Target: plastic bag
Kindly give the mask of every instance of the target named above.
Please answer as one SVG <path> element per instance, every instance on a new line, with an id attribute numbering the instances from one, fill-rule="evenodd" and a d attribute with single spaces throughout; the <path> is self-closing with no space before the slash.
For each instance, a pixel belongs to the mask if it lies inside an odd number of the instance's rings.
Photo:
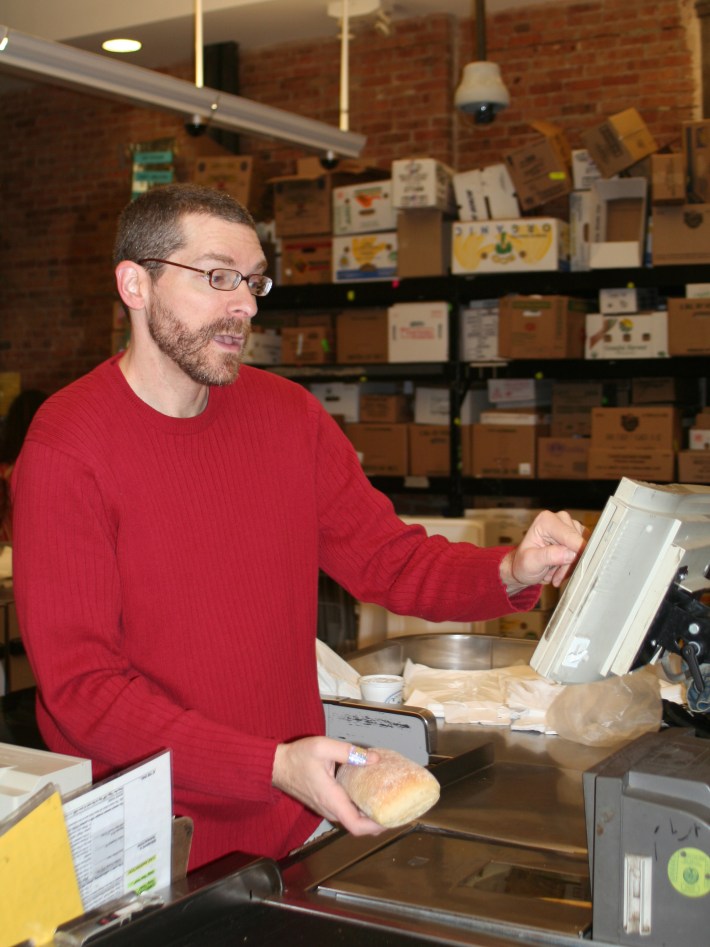
<path id="1" fill-rule="evenodd" d="M 624 676 L 615 676 L 597 682 L 567 685 L 547 710 L 547 724 L 561 737 L 590 746 L 610 746 L 622 741 L 632 740 L 645 733 L 658 731 L 662 720 L 662 704 L 659 679 L 655 670 L 649 666 L 645 666 Z"/>

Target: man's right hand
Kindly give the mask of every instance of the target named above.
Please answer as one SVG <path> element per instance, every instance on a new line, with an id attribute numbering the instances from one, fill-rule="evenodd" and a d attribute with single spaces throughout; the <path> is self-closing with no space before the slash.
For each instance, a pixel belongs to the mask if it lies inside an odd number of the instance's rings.
<path id="1" fill-rule="evenodd" d="M 355 836 L 379 834 L 385 830 L 372 820 L 361 813 L 335 779 L 336 765 L 347 765 L 350 744 L 323 736 L 305 738 L 277 746 L 273 767 L 272 784 L 333 824 L 338 824 Z M 378 757 L 375 751 L 368 750 L 368 763 L 377 762 Z"/>

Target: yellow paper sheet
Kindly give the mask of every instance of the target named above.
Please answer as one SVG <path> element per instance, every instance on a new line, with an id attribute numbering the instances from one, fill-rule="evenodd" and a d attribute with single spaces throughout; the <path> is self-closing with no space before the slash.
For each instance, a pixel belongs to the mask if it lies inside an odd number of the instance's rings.
<path id="1" fill-rule="evenodd" d="M 58 925 L 82 914 L 83 910 L 59 793 L 50 786 L 30 799 L 30 811 L 20 810 L 18 818 L 8 819 L 0 829 L 0 887 L 4 906 L 0 914 L 0 947 L 7 947 L 29 939 L 39 946 L 51 940 Z"/>

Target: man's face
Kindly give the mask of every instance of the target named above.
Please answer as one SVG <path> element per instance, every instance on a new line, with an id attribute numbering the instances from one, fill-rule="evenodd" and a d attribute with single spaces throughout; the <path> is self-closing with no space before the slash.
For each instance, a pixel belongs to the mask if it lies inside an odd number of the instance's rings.
<path id="1" fill-rule="evenodd" d="M 251 321 L 257 310 L 256 301 L 243 280 L 235 290 L 221 292 L 211 287 L 207 278 L 195 272 L 172 266 L 166 266 L 153 286 L 150 301 L 146 306 L 148 330 L 158 349 L 196 383 L 203 385 L 228 385 L 236 379 L 251 329 Z M 245 276 L 265 270 L 265 261 L 257 235 L 248 227 L 203 215 L 189 215 L 182 220 L 186 245 L 169 257 L 176 262 L 206 270 L 222 267 L 236 269 Z"/>

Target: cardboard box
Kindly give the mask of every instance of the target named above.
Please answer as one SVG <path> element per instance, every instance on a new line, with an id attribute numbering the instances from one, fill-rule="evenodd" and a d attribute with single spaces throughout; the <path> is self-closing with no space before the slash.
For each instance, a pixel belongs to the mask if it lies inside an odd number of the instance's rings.
<path id="1" fill-rule="evenodd" d="M 409 423 L 412 413 L 409 398 L 403 394 L 388 394 L 362 393 L 360 397 L 360 421 L 364 423 Z"/>
<path id="2" fill-rule="evenodd" d="M 333 190 L 333 235 L 342 235 L 383 231 L 393 231 L 396 227 L 396 213 L 392 205 L 391 192 L 391 180 L 365 182 L 337 187 Z"/>
<path id="3" fill-rule="evenodd" d="M 585 316 L 590 306 L 586 301 L 563 296 L 504 296 L 499 303 L 499 339 L 498 350 L 501 357 L 515 359 L 539 358 L 543 359 L 582 358 L 584 353 L 585 335 Z"/>
<path id="4" fill-rule="evenodd" d="M 638 288 L 631 285 L 624 287 L 617 287 L 599 290 L 599 310 L 602 314 L 611 315 L 638 313 L 658 308 L 659 297 L 657 288 Z"/>
<path id="5" fill-rule="evenodd" d="M 594 183 L 591 190 L 593 203 L 590 238 L 589 263 L 591 269 L 601 268 L 640 267 L 644 263 L 647 209 L 647 181 L 643 178 L 624 178 L 613 180 L 601 180 Z"/>
<path id="6" fill-rule="evenodd" d="M 697 264 L 710 264 L 710 203 L 705 204 L 659 205 L 652 208 L 652 256 L 654 265 Z"/>
<path id="7" fill-rule="evenodd" d="M 564 196 L 572 190 L 571 150 L 562 130 L 553 124 L 543 121 L 535 121 L 530 123 L 533 129 L 539 133 L 538 139 L 530 144 L 518 148 L 504 156 L 505 162 L 515 186 L 520 207 L 526 211 Z"/>
<path id="8" fill-rule="evenodd" d="M 588 471 L 589 479 L 604 479 L 615 480 L 625 477 L 651 482 L 669 482 L 674 480 L 676 452 L 672 451 L 633 449 L 610 449 L 590 447 L 588 458 Z"/>
<path id="9" fill-rule="evenodd" d="M 450 415 L 451 391 L 449 387 L 430 387 L 416 385 L 414 401 L 414 424 L 449 426 L 451 422 Z M 487 391 L 480 388 L 468 390 L 461 403 L 458 420 L 461 425 L 470 425 L 477 422 L 482 411 L 489 407 Z"/>
<path id="10" fill-rule="evenodd" d="M 244 355 L 244 362 L 248 364 L 261 365 L 279 365 L 282 360 L 282 343 L 280 331 L 263 327 L 256 325 L 252 325 L 251 331 Z"/>
<path id="11" fill-rule="evenodd" d="M 387 309 L 371 309 L 345 310 L 336 316 L 336 347 L 339 364 L 377 364 L 386 363 L 388 359 L 388 320 Z"/>
<path id="12" fill-rule="evenodd" d="M 453 176 L 454 193 L 458 207 L 458 217 L 461 221 L 520 218 L 520 210 L 513 182 L 505 164 L 500 163 L 482 168 L 458 173 Z"/>
<path id="13" fill-rule="evenodd" d="M 474 520 L 480 523 L 483 533 L 480 545 L 489 546 L 518 546 L 523 539 L 539 510 L 535 508 L 489 506 L 485 507 L 466 509 L 464 513 L 465 518 Z"/>
<path id="14" fill-rule="evenodd" d="M 680 448 L 681 434 L 681 426 L 679 412 L 674 406 L 629 406 L 624 408 L 604 407 L 592 408 L 592 431 L 591 435 L 592 447 L 610 450 L 643 450 L 676 451 Z"/>
<path id="15" fill-rule="evenodd" d="M 710 298 L 668 298 L 668 347 L 670 356 L 701 356 L 710 355 Z"/>
<path id="16" fill-rule="evenodd" d="M 591 408 L 603 405 L 603 386 L 601 382 L 554 382 L 552 398 L 551 435 L 556 438 L 588 437 L 591 433 Z"/>
<path id="17" fill-rule="evenodd" d="M 685 291 L 686 298 L 701 298 L 705 299 L 710 298 L 710 283 L 693 283 L 691 284 L 686 284 L 686 293 Z"/>
<path id="18" fill-rule="evenodd" d="M 286 285 L 320 284 L 331 282 L 332 272 L 332 242 L 330 236 L 316 237 L 285 238 L 282 242 L 281 257 L 281 284 Z"/>
<path id="19" fill-rule="evenodd" d="M 544 426 L 528 425 L 477 424 L 472 426 L 472 455 L 473 477 L 531 478 L 535 476 L 537 451 L 536 446 L 538 437 L 549 435 L 549 428 Z"/>
<path id="20" fill-rule="evenodd" d="M 710 450 L 710 430 L 703 428 L 690 428 L 688 434 L 688 449 L 693 450 Z"/>
<path id="21" fill-rule="evenodd" d="M 368 166 L 354 159 L 342 159 L 335 171 L 325 172 L 317 157 L 298 160 L 296 174 L 277 177 L 271 180 L 274 192 L 274 217 L 277 236 L 330 235 L 333 229 L 332 217 L 333 189 L 340 186 L 387 178 L 386 172 Z"/>
<path id="22" fill-rule="evenodd" d="M 632 394 L 631 401 L 632 405 L 649 404 L 665 404 L 676 405 L 691 402 L 697 398 L 697 379 L 689 377 L 659 377 L 633 378 L 632 383 Z"/>
<path id="23" fill-rule="evenodd" d="M 329 414 L 342 417 L 346 423 L 358 423 L 360 419 L 360 384 L 354 383 L 333 382 L 335 383 L 315 383 L 310 385 L 310 391 L 318 400 Z"/>
<path id="24" fill-rule="evenodd" d="M 628 168 L 645 157 L 657 151 L 657 144 L 636 108 L 629 108 L 610 117 L 601 124 L 582 133 L 583 142 L 604 177 L 608 178 Z"/>
<path id="25" fill-rule="evenodd" d="M 355 424 L 346 423 L 345 428 L 346 434 L 360 456 L 364 472 L 370 476 L 406 476 L 408 472 L 408 424 L 361 423 Z"/>
<path id="26" fill-rule="evenodd" d="M 389 363 L 410 362 L 447 362 L 449 353 L 448 329 L 449 317 L 449 304 L 443 300 L 431 302 L 398 303 L 388 308 L 388 359 Z"/>
<path id="27" fill-rule="evenodd" d="M 499 356 L 498 345 L 499 303 L 497 298 L 490 300 L 483 300 L 473 301 L 459 311 L 460 336 L 459 341 L 459 360 L 471 363 L 482 362 L 486 363 L 499 361 L 503 361 Z"/>
<path id="28" fill-rule="evenodd" d="M 682 204 L 686 202 L 686 181 L 684 157 L 681 153 L 663 154 L 651 155 L 651 199 L 653 204 Z"/>
<path id="29" fill-rule="evenodd" d="M 587 314 L 586 319 L 585 359 L 610 359 L 663 358 L 668 356 L 668 312 L 653 312 L 655 313 L 631 314 L 620 316 L 610 316 L 599 314 Z"/>
<path id="30" fill-rule="evenodd" d="M 576 437 L 539 437 L 537 445 L 537 477 L 543 479 L 587 479 L 588 454 L 590 443 L 588 438 Z"/>
<path id="31" fill-rule="evenodd" d="M 710 119 L 701 121 L 683 123 L 682 130 L 683 160 L 683 168 L 687 190 L 687 200 L 692 203 L 710 203 Z"/>
<path id="32" fill-rule="evenodd" d="M 198 158 L 193 167 L 192 178 L 195 183 L 212 187 L 225 192 L 245 206 L 253 210 L 260 204 L 265 183 L 264 176 L 257 159 L 252 156 L 212 156 Z"/>
<path id="33" fill-rule="evenodd" d="M 587 149 L 573 149 L 571 154 L 572 166 L 572 175 L 573 187 L 575 191 L 584 191 L 590 189 L 593 182 L 600 179 L 602 175 L 598 167 Z"/>
<path id="34" fill-rule="evenodd" d="M 486 380 L 489 400 L 497 406 L 511 407 L 516 409 L 529 406 L 546 406 L 552 403 L 553 384 L 552 380 L 529 378 L 491 378 Z"/>
<path id="35" fill-rule="evenodd" d="M 400 278 L 439 276 L 448 275 L 451 256 L 451 226 L 445 221 L 443 212 L 435 209 L 421 209 L 419 210 L 400 210 L 397 215 L 397 273 Z"/>
<path id="36" fill-rule="evenodd" d="M 335 361 L 333 331 L 325 327 L 285 327 L 281 330 L 282 352 L 282 364 L 294 364 L 298 365 L 313 364 L 327 364 Z"/>
<path id="37" fill-rule="evenodd" d="M 710 483 L 710 451 L 705 452 L 688 450 L 678 452 L 678 482 L 685 483 L 706 484 Z"/>
<path id="38" fill-rule="evenodd" d="M 437 425 L 423 425 L 414 423 L 408 425 L 409 439 L 409 474 L 413 476 L 436 477 L 448 477 L 451 471 L 450 446 L 450 428 Z"/>
<path id="39" fill-rule="evenodd" d="M 572 192 L 569 197 L 569 269 L 574 272 L 584 272 L 590 269 L 590 249 L 592 222 L 595 204 L 591 190 Z"/>
<path id="40" fill-rule="evenodd" d="M 378 233 L 334 237 L 332 249 L 333 282 L 391 280 L 397 277 L 397 232 L 382 232 Z"/>
<path id="41" fill-rule="evenodd" d="M 508 638 L 538 640 L 542 637 L 552 614 L 551 610 L 535 610 L 516 613 L 498 618 L 498 637 Z"/>
<path id="42" fill-rule="evenodd" d="M 506 221 L 472 222 L 457 222 L 453 223 L 452 270 L 454 274 L 527 272 L 564 270 L 569 268 L 569 230 L 566 222 L 553 218 L 531 218 Z"/>
<path id="43" fill-rule="evenodd" d="M 453 189 L 453 170 L 435 159 L 426 157 L 413 157 L 393 161 L 391 166 L 392 182 L 392 205 L 398 209 L 430 208 L 441 210 L 450 215 L 456 214 L 456 207 Z"/>

